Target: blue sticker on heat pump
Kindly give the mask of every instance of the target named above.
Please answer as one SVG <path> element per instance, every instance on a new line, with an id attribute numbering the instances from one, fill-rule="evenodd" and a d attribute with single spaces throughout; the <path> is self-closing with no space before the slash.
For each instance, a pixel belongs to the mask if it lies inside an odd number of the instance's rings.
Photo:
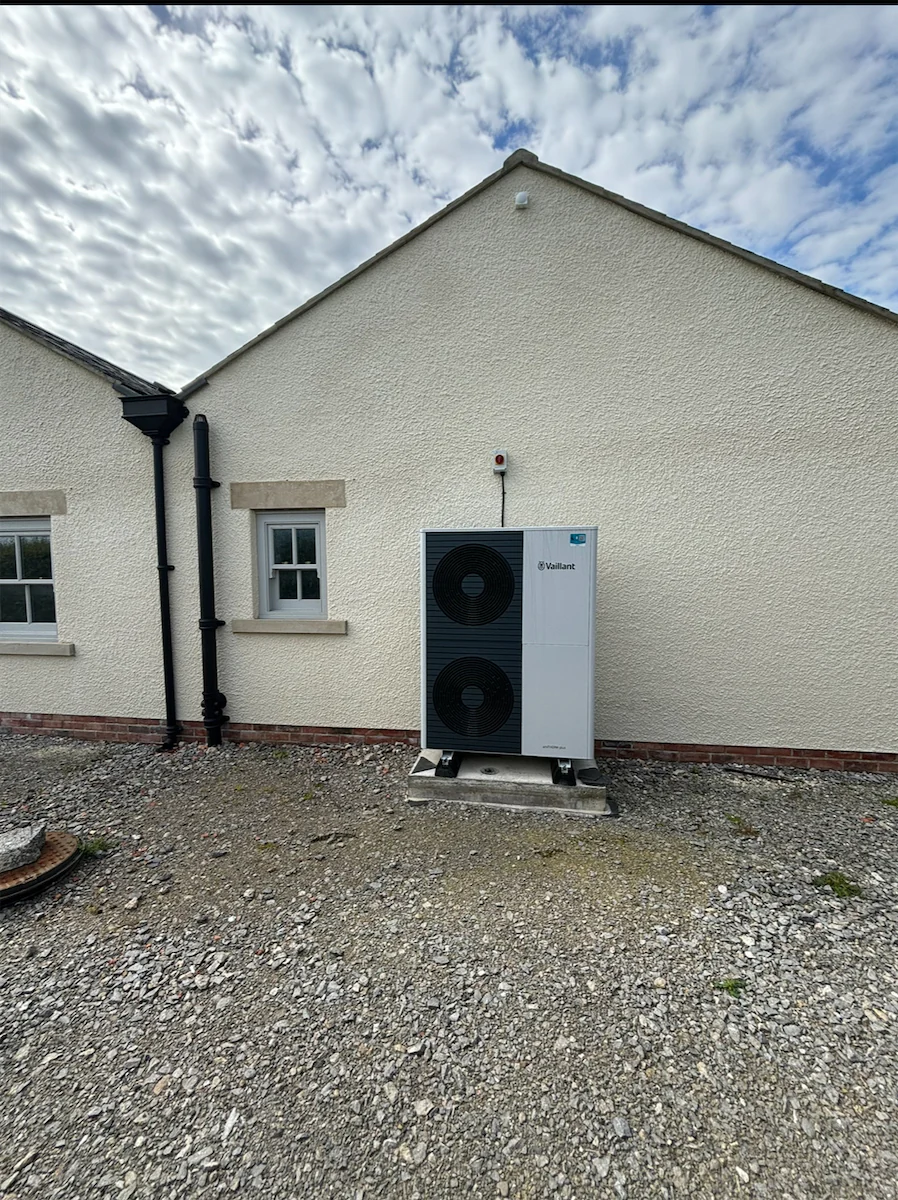
<path id="1" fill-rule="evenodd" d="M 572 533 L 570 536 L 570 540 L 571 544 L 578 545 L 586 544 L 586 535 L 583 533 Z"/>

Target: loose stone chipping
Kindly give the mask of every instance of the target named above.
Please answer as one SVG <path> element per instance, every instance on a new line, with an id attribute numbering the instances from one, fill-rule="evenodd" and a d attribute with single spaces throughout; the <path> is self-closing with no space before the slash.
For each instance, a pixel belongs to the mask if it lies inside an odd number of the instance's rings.
<path id="1" fill-rule="evenodd" d="M 0 1196 L 76 1200 L 238 1196 L 403 1198 L 486 1197 L 894 1199 L 898 1005 L 898 816 L 896 779 L 801 772 L 768 782 L 704 767 L 603 763 L 623 815 L 618 822 L 404 804 L 409 749 L 189 748 L 158 756 L 148 749 L 0 735 L 0 829 L 42 818 L 111 847 L 39 898 L 0 911 Z M 861 887 L 861 896 L 840 898 L 812 881 L 837 870 Z"/>

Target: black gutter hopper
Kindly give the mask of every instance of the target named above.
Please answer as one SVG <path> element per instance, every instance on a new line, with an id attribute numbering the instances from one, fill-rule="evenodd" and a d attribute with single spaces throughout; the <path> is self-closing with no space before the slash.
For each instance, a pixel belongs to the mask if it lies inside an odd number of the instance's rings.
<path id="1" fill-rule="evenodd" d="M 193 423 L 195 478 L 193 483 L 196 493 L 197 545 L 199 580 L 200 621 L 203 686 L 202 710 L 207 746 L 220 746 L 222 741 L 222 726 L 229 718 L 223 712 L 228 699 L 219 691 L 216 630 L 226 623 L 215 616 L 211 491 L 221 485 L 211 477 L 209 442 L 209 425 L 205 415 L 197 414 Z"/>
<path id="2" fill-rule="evenodd" d="M 156 532 L 165 699 L 166 737 L 158 749 L 164 751 L 174 749 L 182 729 L 176 718 L 172 633 L 169 582 L 169 574 L 174 568 L 168 562 L 165 511 L 165 497 L 163 463 L 163 447 L 169 442 L 169 436 L 188 415 L 188 410 L 177 396 L 169 393 L 122 396 L 122 417 L 151 439 L 153 446 Z"/>

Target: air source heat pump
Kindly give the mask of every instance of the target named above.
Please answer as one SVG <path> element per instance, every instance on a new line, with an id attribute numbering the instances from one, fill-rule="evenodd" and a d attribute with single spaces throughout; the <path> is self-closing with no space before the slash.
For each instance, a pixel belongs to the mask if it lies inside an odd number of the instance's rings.
<path id="1" fill-rule="evenodd" d="M 422 745 L 430 749 L 590 760 L 594 753 L 594 653 L 596 577 L 596 528 L 582 527 L 447 531 L 429 530 L 422 533 Z"/>

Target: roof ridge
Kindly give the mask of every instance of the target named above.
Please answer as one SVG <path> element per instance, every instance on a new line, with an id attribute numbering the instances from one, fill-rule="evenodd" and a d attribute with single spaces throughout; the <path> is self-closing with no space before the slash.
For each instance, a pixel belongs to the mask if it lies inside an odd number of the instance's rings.
<path id="1" fill-rule="evenodd" d="M 519 148 L 504 160 L 503 167 L 509 169 L 520 164 L 530 164 L 539 162 L 538 156 L 534 153 L 524 148 Z"/>

